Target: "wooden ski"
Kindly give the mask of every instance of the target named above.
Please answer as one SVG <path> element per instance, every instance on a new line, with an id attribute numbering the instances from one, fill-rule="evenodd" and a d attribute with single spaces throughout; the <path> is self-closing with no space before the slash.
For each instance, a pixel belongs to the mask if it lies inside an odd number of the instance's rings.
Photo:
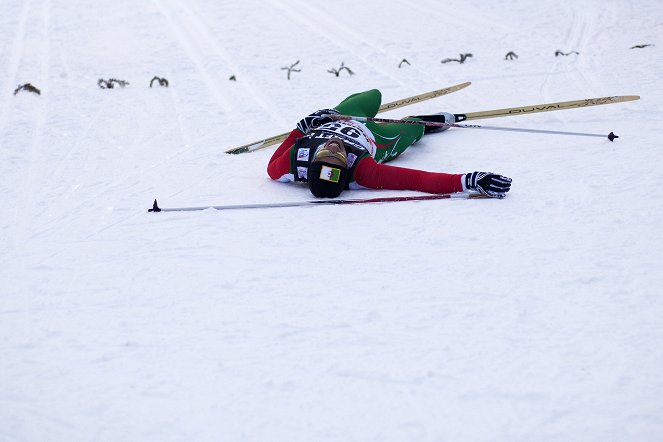
<path id="1" fill-rule="evenodd" d="M 380 113 L 396 109 L 449 94 L 463 89 L 471 84 L 471 82 L 466 82 L 437 90 L 399 100 L 381 105 L 378 112 Z M 238 154 L 250 152 L 268 147 L 282 142 L 286 139 L 290 132 L 286 132 L 278 135 L 230 149 L 224 152 L 230 154 Z"/>
<path id="2" fill-rule="evenodd" d="M 591 98 L 565 102 L 549 103 L 509 108 L 467 113 L 455 114 L 456 122 L 461 122 L 467 120 L 473 120 L 508 116 L 521 115 L 531 113 L 545 112 L 610 104 L 637 100 L 641 97 L 633 94 L 626 96 L 613 96 L 598 98 Z"/>

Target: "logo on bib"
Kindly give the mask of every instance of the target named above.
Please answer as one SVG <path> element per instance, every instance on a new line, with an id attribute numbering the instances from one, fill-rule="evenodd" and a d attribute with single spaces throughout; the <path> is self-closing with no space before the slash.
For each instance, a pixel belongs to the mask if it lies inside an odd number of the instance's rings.
<path id="1" fill-rule="evenodd" d="M 347 158 L 348 168 L 351 168 L 358 156 L 352 153 L 348 153 Z"/>
<path id="2" fill-rule="evenodd" d="M 297 156 L 297 160 L 300 161 L 308 161 L 309 157 L 310 149 L 306 148 L 299 148 L 298 151 Z"/>

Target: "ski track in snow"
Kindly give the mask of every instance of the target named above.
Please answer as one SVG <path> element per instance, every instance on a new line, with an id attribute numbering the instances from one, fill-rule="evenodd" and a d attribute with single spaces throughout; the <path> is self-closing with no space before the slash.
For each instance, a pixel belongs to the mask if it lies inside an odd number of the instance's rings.
<path id="1" fill-rule="evenodd" d="M 11 90 L 12 86 L 17 83 L 17 77 L 19 66 L 23 51 L 25 34 L 25 30 L 31 8 L 32 0 L 28 0 L 23 5 L 17 23 L 12 46 L 10 52 L 9 60 L 7 62 L 7 74 L 3 83 L 4 87 L 2 105 L 2 110 L 0 114 L 0 135 L 3 134 L 9 120 L 9 116 L 12 109 Z"/>
<path id="2" fill-rule="evenodd" d="M 370 39 L 358 33 L 362 30 L 345 26 L 342 19 L 328 19 L 321 22 L 311 22 L 310 17 L 315 16 L 316 8 L 307 2 L 301 1 L 290 3 L 285 10 L 286 14 L 292 18 L 295 26 L 305 28 L 306 33 L 322 40 L 329 40 L 344 53 L 350 54 L 379 74 L 402 86 L 407 86 L 406 82 L 380 67 L 380 64 L 370 61 L 368 57 L 376 54 L 385 56 L 392 61 L 393 65 L 397 65 L 402 60 L 398 56 L 390 53 L 379 47 L 377 43 L 372 43 Z M 417 69 L 422 74 L 430 78 L 430 75 Z M 380 57 L 381 64 L 385 62 L 385 57 Z M 382 81 L 379 77 L 375 81 Z"/>
<path id="3" fill-rule="evenodd" d="M 661 26 L 663 7 L 653 2 L 591 1 L 585 3 L 472 1 L 446 8 L 432 0 L 417 3 L 338 0 L 333 3 L 232 0 L 220 3 L 209 0 L 95 3 L 78 0 L 7 0 L 0 23 L 0 199 L 3 215 L 0 222 L 0 441 L 138 440 L 300 440 L 653 441 L 662 439 L 663 304 L 660 299 L 663 235 L 658 222 L 663 202 L 654 190 L 661 181 Z M 642 101 L 484 121 L 490 125 L 593 132 L 613 130 L 623 137 L 615 141 L 458 129 L 424 138 L 393 165 L 451 172 L 494 170 L 514 177 L 513 193 L 504 200 L 449 201 L 223 212 L 145 213 L 155 197 L 163 207 L 309 200 L 306 187 L 271 182 L 264 170 L 274 148 L 238 156 L 222 154 L 230 147 L 289 130 L 306 112 L 332 105 L 353 92 L 379 87 L 388 101 L 466 81 L 474 83 L 462 91 L 402 109 L 402 115 L 443 110 L 461 112 L 610 95 L 641 94 Z M 127 89 L 99 90 L 95 81 L 111 76 L 131 81 Z M 347 198 L 403 195 L 403 191 L 347 191 Z M 475 54 L 465 64 L 441 64 L 439 60 L 469 51 Z M 356 74 L 335 77 L 326 70 L 344 61 Z M 12 90 L 27 81 L 42 89 L 41 96 Z M 170 88 L 148 88 L 154 74 L 170 79 Z M 288 81 L 282 67 L 301 59 L 300 70 Z M 581 54 L 554 58 L 556 48 Z M 516 61 L 503 60 L 510 49 L 520 54 Z M 635 51 L 628 48 L 645 42 L 656 45 Z M 404 57 L 412 64 L 397 68 Z"/>
<path id="4" fill-rule="evenodd" d="M 560 83 L 570 86 L 573 90 L 577 90 L 579 94 L 583 94 L 591 96 L 597 95 L 593 90 L 593 83 L 592 78 L 587 78 L 587 73 L 591 73 L 596 67 L 589 63 L 589 57 L 581 57 L 577 55 L 588 55 L 592 53 L 601 53 L 605 48 L 591 43 L 596 41 L 596 37 L 599 32 L 594 25 L 595 17 L 599 14 L 599 10 L 582 7 L 574 4 L 564 4 L 564 9 L 570 20 L 570 24 L 559 49 L 563 52 L 576 51 L 580 53 L 567 56 L 560 55 L 555 57 L 555 62 L 551 65 L 549 77 L 544 80 L 540 94 L 548 100 L 554 101 L 556 93 L 551 90 L 559 88 Z M 568 69 L 566 74 L 562 76 L 554 75 L 564 67 Z M 601 13 L 610 8 L 601 6 Z"/>
<path id="5" fill-rule="evenodd" d="M 265 98 L 267 94 L 251 85 L 250 75 L 243 73 L 224 50 L 218 36 L 214 36 L 205 23 L 202 15 L 193 11 L 193 7 L 185 3 L 162 0 L 154 0 L 161 12 L 167 20 L 179 42 L 198 69 L 205 81 L 207 88 L 227 114 L 226 118 L 235 119 L 242 118 L 236 111 L 237 105 L 240 101 L 240 95 L 233 91 L 234 83 L 229 82 L 227 72 L 235 73 L 242 80 L 238 83 L 247 94 L 241 94 L 242 98 L 249 97 L 272 118 L 283 126 L 288 124 L 284 118 L 275 110 L 275 106 Z M 221 73 L 227 76 L 222 77 Z"/>
<path id="6" fill-rule="evenodd" d="M 159 10 L 166 19 L 175 36 L 189 58 L 193 61 L 205 83 L 207 89 L 217 102 L 226 114 L 231 114 L 233 108 L 231 100 L 228 96 L 223 87 L 219 86 L 220 78 L 215 78 L 215 74 L 211 72 L 206 66 L 205 56 L 208 52 L 209 48 L 202 45 L 209 44 L 205 39 L 204 31 L 199 29 L 186 13 L 185 6 L 177 1 L 177 3 L 161 0 L 155 0 L 155 3 L 159 6 Z"/>
<path id="7" fill-rule="evenodd" d="M 17 229 L 14 233 L 14 248 L 18 249 L 19 245 L 25 241 L 31 224 L 31 220 L 36 209 L 34 200 L 40 191 L 39 180 L 38 162 L 41 150 L 44 146 L 44 127 L 47 113 L 46 102 L 29 118 L 34 122 L 29 150 L 28 160 L 28 169 L 24 176 L 24 181 L 18 184 L 19 190 L 17 215 L 13 224 Z M 51 4 L 50 0 L 43 0 L 40 14 L 35 14 L 36 20 L 32 21 L 32 25 L 38 27 L 41 23 L 41 29 L 36 29 L 35 34 L 42 34 L 37 52 L 39 67 L 39 74 L 37 78 L 44 91 L 48 91 L 50 72 L 49 68 L 50 58 L 49 30 L 50 24 L 50 12 Z"/>

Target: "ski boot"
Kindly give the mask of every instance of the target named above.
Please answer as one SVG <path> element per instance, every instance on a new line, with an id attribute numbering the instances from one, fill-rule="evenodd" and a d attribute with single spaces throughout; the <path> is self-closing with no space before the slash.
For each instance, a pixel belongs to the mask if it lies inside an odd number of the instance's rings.
<path id="1" fill-rule="evenodd" d="M 424 121 L 440 123 L 444 123 L 453 124 L 456 122 L 454 114 L 444 112 L 439 113 L 430 115 L 418 115 L 413 118 L 418 118 Z M 425 126 L 424 135 L 441 132 L 448 130 L 450 126 Z"/>

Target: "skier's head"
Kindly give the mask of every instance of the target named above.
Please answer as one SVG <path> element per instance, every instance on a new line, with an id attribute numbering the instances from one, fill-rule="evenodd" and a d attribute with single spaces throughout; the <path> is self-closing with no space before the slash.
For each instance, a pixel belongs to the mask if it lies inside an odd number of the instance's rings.
<path id="1" fill-rule="evenodd" d="M 347 153 L 343 142 L 337 138 L 332 138 L 318 148 L 310 164 L 307 175 L 309 188 L 314 196 L 319 197 L 335 198 L 341 193 L 345 186 L 348 176 Z"/>

